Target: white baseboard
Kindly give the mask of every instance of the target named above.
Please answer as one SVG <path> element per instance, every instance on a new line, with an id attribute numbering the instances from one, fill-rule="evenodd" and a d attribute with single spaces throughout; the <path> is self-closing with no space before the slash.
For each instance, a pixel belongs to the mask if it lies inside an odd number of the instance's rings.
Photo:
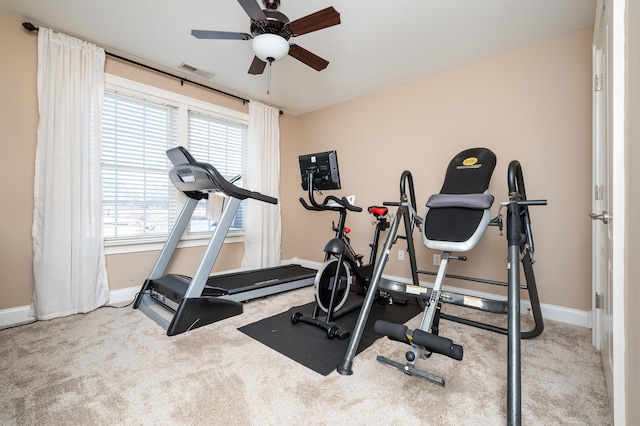
<path id="1" fill-rule="evenodd" d="M 20 307 L 12 308 L 0 310 L 0 327 L 10 326 L 12 325 L 29 322 L 34 320 L 34 317 L 28 315 L 29 313 L 29 306 L 24 306 Z"/>
<path id="2" fill-rule="evenodd" d="M 0 310 L 0 328 L 13 325 L 34 321 L 34 317 L 29 315 L 29 310 L 30 306 L 21 306 L 23 307 L 9 308 L 11 309 Z M 117 304 L 125 302 L 129 302 L 133 300 L 136 294 L 140 290 L 140 286 L 110 291 L 108 305 Z"/>
<path id="3" fill-rule="evenodd" d="M 541 304 L 542 315 L 544 319 L 551 320 L 584 327 L 591 328 L 592 322 L 592 315 L 591 311 L 585 311 L 548 304 Z M 33 317 L 29 315 L 29 306 L 18 307 L 0 310 L 0 327 L 3 327 L 26 322 L 33 321 Z M 109 304 L 117 304 L 134 300 L 136 293 L 140 290 L 140 286 L 110 291 Z M 506 298 L 497 296 L 490 293 L 481 292 L 448 286 L 443 286 L 443 290 L 466 295 L 483 298 L 501 299 L 506 300 Z M 299 264 L 303 266 L 315 269 L 319 269 L 322 263 L 295 258 L 284 260 L 281 264 Z M 410 279 L 394 276 L 382 275 L 387 279 L 401 283 L 407 284 L 411 283 Z M 529 301 L 523 300 L 521 303 L 521 312 L 526 312 L 530 305 Z M 424 282 L 423 284 L 431 287 L 434 283 Z"/>
<path id="4" fill-rule="evenodd" d="M 588 328 L 592 328 L 592 315 L 591 311 L 585 311 L 553 305 L 541 303 L 541 309 L 543 318 L 549 320 L 556 321 Z M 452 292 L 476 297 L 502 300 L 506 300 L 506 297 L 502 297 L 489 293 L 470 290 L 449 286 L 443 286 L 443 289 Z M 292 258 L 281 263 L 288 264 L 294 263 L 310 268 L 319 269 L 323 263 L 319 262 L 314 262 L 296 258 Z M 384 278 L 401 283 L 407 284 L 411 284 L 411 280 L 407 278 L 392 276 L 383 274 Z M 521 312 L 526 312 L 532 306 L 527 299 L 521 302 Z M 434 283 L 428 282 L 420 282 L 423 284 L 432 287 Z"/>
<path id="5" fill-rule="evenodd" d="M 591 311 L 585 311 L 553 305 L 541 303 L 541 308 L 543 319 L 561 322 L 572 325 L 583 326 L 581 327 L 592 328 L 592 316 Z M 482 298 L 498 300 L 506 300 L 506 297 L 499 296 L 491 293 L 477 291 L 444 285 L 441 289 L 455 293 Z M 407 278 L 387 275 L 382 276 L 389 280 L 405 284 L 412 284 L 411 280 Z M 525 313 L 532 306 L 528 300 L 521 300 L 521 313 Z M 421 284 L 431 288 L 434 283 L 426 281 L 421 281 Z"/>
<path id="6" fill-rule="evenodd" d="M 125 302 L 131 302 L 135 297 L 137 293 L 141 290 L 141 286 L 133 287 L 111 291 L 109 296 L 109 300 L 108 304 L 119 304 Z"/>

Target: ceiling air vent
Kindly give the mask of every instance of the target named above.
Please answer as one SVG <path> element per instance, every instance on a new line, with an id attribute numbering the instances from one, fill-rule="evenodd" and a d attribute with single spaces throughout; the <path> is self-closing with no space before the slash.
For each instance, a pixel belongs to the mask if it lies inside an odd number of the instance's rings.
<path id="1" fill-rule="evenodd" d="M 183 63 L 181 63 L 178 67 L 179 69 L 184 70 L 197 75 L 206 79 L 211 79 L 214 75 L 215 74 L 200 69 L 196 67 L 189 64 Z"/>

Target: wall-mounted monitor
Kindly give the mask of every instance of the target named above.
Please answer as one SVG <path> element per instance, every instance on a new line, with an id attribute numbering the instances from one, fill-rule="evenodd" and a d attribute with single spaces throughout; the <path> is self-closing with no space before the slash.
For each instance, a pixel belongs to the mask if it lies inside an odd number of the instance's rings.
<path id="1" fill-rule="evenodd" d="M 337 151 L 330 151 L 304 155 L 299 156 L 299 162 L 302 184 L 302 188 L 306 191 L 309 187 L 308 182 L 309 174 L 311 171 L 312 179 L 312 188 L 315 190 L 330 190 L 341 189 L 337 156 Z"/>

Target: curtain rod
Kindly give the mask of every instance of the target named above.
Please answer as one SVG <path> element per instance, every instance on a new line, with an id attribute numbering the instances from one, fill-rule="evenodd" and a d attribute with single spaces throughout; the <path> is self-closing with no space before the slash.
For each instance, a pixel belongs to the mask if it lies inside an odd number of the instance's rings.
<path id="1" fill-rule="evenodd" d="M 105 50 L 105 54 L 112 57 L 158 73 L 180 80 L 182 86 L 186 82 L 203 88 L 211 90 L 220 94 L 240 100 L 244 104 L 249 103 L 250 100 L 243 98 L 221 90 L 196 82 L 179 76 L 141 63 L 109 52 Z M 38 31 L 39 28 L 28 22 L 23 22 L 22 25 L 27 31 Z M 282 115 L 284 111 L 280 110 L 278 114 Z"/>

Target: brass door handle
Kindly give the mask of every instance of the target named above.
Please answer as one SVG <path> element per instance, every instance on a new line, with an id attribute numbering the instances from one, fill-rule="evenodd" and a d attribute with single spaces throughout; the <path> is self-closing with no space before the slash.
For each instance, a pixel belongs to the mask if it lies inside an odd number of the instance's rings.
<path id="1" fill-rule="evenodd" d="M 613 216 L 609 215 L 607 211 L 603 211 L 601 212 L 603 213 L 599 214 L 592 213 L 589 215 L 592 220 L 602 220 L 603 224 L 608 224 L 612 217 Z"/>

